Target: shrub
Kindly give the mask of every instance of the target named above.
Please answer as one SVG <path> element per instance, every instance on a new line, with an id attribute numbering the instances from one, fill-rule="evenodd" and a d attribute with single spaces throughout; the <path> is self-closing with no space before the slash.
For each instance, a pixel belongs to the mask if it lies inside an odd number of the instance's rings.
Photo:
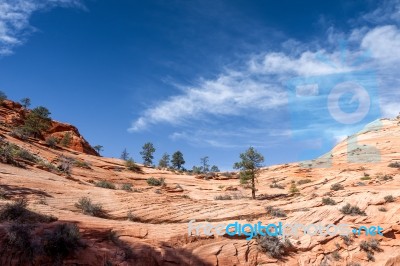
<path id="1" fill-rule="evenodd" d="M 25 160 L 36 163 L 37 161 L 38 163 L 38 158 L 34 155 L 28 151 L 24 149 L 21 148 L 17 150 L 16 155 L 18 157 Z"/>
<path id="2" fill-rule="evenodd" d="M 386 208 L 382 207 L 378 208 L 378 210 L 382 212 L 386 212 L 388 210 Z"/>
<path id="3" fill-rule="evenodd" d="M 219 196 L 215 196 L 214 199 L 215 200 L 232 200 L 232 197 L 229 195 L 217 195 Z"/>
<path id="4" fill-rule="evenodd" d="M 103 180 L 102 181 L 96 182 L 95 185 L 96 187 L 100 187 L 110 189 L 115 189 L 115 185 L 113 183 Z"/>
<path id="5" fill-rule="evenodd" d="M 272 185 L 271 183 L 270 188 L 273 188 L 284 189 L 284 186 L 280 184 L 279 185 L 275 179 L 272 181 Z"/>
<path id="6" fill-rule="evenodd" d="M 290 251 L 293 247 L 289 240 L 287 238 L 285 242 L 283 242 L 277 237 L 266 235 L 264 236 L 258 236 L 256 239 L 258 246 L 259 250 L 266 253 L 272 257 L 278 259 L 280 259 Z"/>
<path id="7" fill-rule="evenodd" d="M 367 254 L 367 260 L 370 261 L 375 261 L 375 260 L 374 256 L 372 252 L 368 251 Z"/>
<path id="8" fill-rule="evenodd" d="M 343 185 L 339 183 L 334 183 L 336 184 L 331 185 L 330 189 L 335 191 L 342 190 L 344 189 Z"/>
<path id="9" fill-rule="evenodd" d="M 20 166 L 18 162 L 15 159 L 15 153 L 18 148 L 16 145 L 11 144 L 7 142 L 0 144 L 0 161 L 7 164 L 11 164 L 16 166 Z"/>
<path id="10" fill-rule="evenodd" d="M 354 262 L 350 262 L 345 265 L 347 266 L 362 266 L 358 263 Z"/>
<path id="11" fill-rule="evenodd" d="M 49 115 L 51 114 L 47 108 L 40 106 L 39 106 L 30 111 L 26 117 L 24 124 L 22 127 L 28 134 L 32 136 L 37 138 L 38 137 L 45 131 L 49 129 L 51 125 L 51 119 Z"/>
<path id="12" fill-rule="evenodd" d="M 26 110 L 31 104 L 31 99 L 26 97 L 24 99 L 23 97 L 20 101 L 20 102 Z"/>
<path id="13" fill-rule="evenodd" d="M 49 171 L 54 172 L 58 172 L 60 171 L 56 166 L 45 160 L 40 160 L 42 161 L 39 161 L 38 165 Z"/>
<path id="14" fill-rule="evenodd" d="M 57 147 L 58 140 L 56 139 L 58 138 L 56 138 L 52 136 L 51 136 L 47 138 L 46 139 L 46 143 L 50 148 L 54 148 L 53 149 Z"/>
<path id="15" fill-rule="evenodd" d="M 387 166 L 389 167 L 396 168 L 400 168 L 400 162 L 392 162 Z"/>
<path id="16" fill-rule="evenodd" d="M 61 157 L 60 155 L 58 169 L 62 172 L 68 175 L 68 177 L 71 173 L 73 166 L 73 165 L 75 161 L 73 158 L 67 157 L 62 155 Z"/>
<path id="17" fill-rule="evenodd" d="M 68 132 L 67 133 L 66 132 L 60 142 L 60 144 L 64 147 L 69 147 L 71 143 L 72 137 L 71 138 L 71 134 L 72 133 Z"/>
<path id="18" fill-rule="evenodd" d="M 81 209 L 84 214 L 97 217 L 102 217 L 104 216 L 104 212 L 101 204 L 94 204 L 92 203 L 90 198 L 86 197 L 83 197 L 79 199 L 79 201 L 74 205 L 79 209 Z"/>
<path id="19" fill-rule="evenodd" d="M 269 206 L 265 207 L 265 209 L 267 213 L 268 214 L 269 214 L 274 217 L 287 217 L 287 215 L 282 209 L 271 207 L 273 206 Z"/>
<path id="20" fill-rule="evenodd" d="M 125 185 L 124 183 L 121 187 L 122 190 L 128 191 L 132 191 L 132 185 L 127 183 Z"/>
<path id="21" fill-rule="evenodd" d="M 162 178 L 157 178 L 159 179 L 152 177 L 151 177 L 146 180 L 148 184 L 148 185 L 153 186 L 161 186 L 165 185 L 165 181 L 164 180 L 166 179 Z"/>
<path id="22" fill-rule="evenodd" d="M 133 215 L 132 211 L 128 211 L 127 215 L 127 219 L 130 221 L 140 221 L 139 217 L 137 217 L 134 213 Z"/>
<path id="23" fill-rule="evenodd" d="M 15 221 L 23 223 L 32 222 L 32 223 L 39 222 L 52 222 L 57 220 L 57 218 L 52 216 L 45 215 L 33 212 L 27 209 L 27 202 L 23 198 L 12 203 L 8 203 L 0 209 L 0 221 Z"/>
<path id="24" fill-rule="evenodd" d="M 7 199 L 8 198 L 7 195 L 6 191 L 5 191 L 2 189 L 0 189 L 0 199 Z"/>
<path id="25" fill-rule="evenodd" d="M 322 201 L 323 204 L 326 205 L 336 205 L 336 201 L 331 198 L 327 197 L 328 198 L 323 198 Z"/>
<path id="26" fill-rule="evenodd" d="M 293 181 L 289 189 L 289 192 L 293 194 L 298 193 L 299 193 L 299 189 L 297 188 L 295 183 Z"/>
<path id="27" fill-rule="evenodd" d="M 393 180 L 393 176 L 387 175 L 383 175 L 385 176 L 381 176 L 380 179 L 380 180 L 385 181 Z"/>
<path id="28" fill-rule="evenodd" d="M 61 263 L 67 256 L 71 254 L 79 248 L 83 246 L 80 241 L 80 237 L 79 228 L 74 224 L 67 224 L 63 223 L 56 226 L 53 230 L 49 232 L 44 235 L 44 242 L 43 249 L 46 255 L 53 259 L 55 262 Z"/>
<path id="29" fill-rule="evenodd" d="M 32 226 L 15 223 L 12 223 L 11 226 L 6 229 L 6 238 L 4 247 L 2 247 L 2 255 L 6 250 L 6 255 L 9 254 L 12 258 L 12 254 L 18 254 L 18 263 L 15 265 L 30 265 L 33 259 L 34 255 L 34 249 L 32 241 L 32 236 L 30 233 L 32 230 Z"/>
<path id="30" fill-rule="evenodd" d="M 129 171 L 137 172 L 141 172 L 141 168 L 136 164 L 132 158 L 131 158 L 126 161 L 125 165 Z"/>
<path id="31" fill-rule="evenodd" d="M 77 160 L 75 160 L 74 163 L 75 166 L 80 168 L 91 169 L 91 167 L 89 163 L 85 161 Z"/>
<path id="32" fill-rule="evenodd" d="M 342 236 L 341 236 L 343 240 L 344 243 L 348 246 L 352 244 L 353 243 L 353 239 L 350 237 L 346 235 Z"/>
<path id="33" fill-rule="evenodd" d="M 308 179 L 302 179 L 304 180 L 300 180 L 296 183 L 299 185 L 301 185 L 312 182 L 312 180 Z"/>
<path id="34" fill-rule="evenodd" d="M 331 254 L 332 258 L 336 261 L 338 261 L 342 258 L 341 257 L 338 251 L 336 250 L 332 252 Z"/>
<path id="35" fill-rule="evenodd" d="M 385 202 L 394 202 L 395 200 L 395 199 L 392 195 L 388 195 L 384 197 Z"/>
<path id="36" fill-rule="evenodd" d="M 357 206 L 351 206 L 348 202 L 346 205 L 342 207 L 341 212 L 344 214 L 353 216 L 358 215 L 366 216 L 365 215 L 367 214 L 363 211 L 361 211 L 361 209 Z"/>
<path id="37" fill-rule="evenodd" d="M 228 172 L 224 172 L 219 174 L 222 176 L 228 177 L 232 177 L 232 173 Z"/>
<path id="38" fill-rule="evenodd" d="M 362 180 L 371 180 L 371 177 L 369 176 L 365 176 L 360 178 Z"/>
<path id="39" fill-rule="evenodd" d="M 15 128 L 8 134 L 11 136 L 18 139 L 23 140 L 27 140 L 29 136 L 29 134 L 24 128 L 18 127 L 16 128 Z"/>

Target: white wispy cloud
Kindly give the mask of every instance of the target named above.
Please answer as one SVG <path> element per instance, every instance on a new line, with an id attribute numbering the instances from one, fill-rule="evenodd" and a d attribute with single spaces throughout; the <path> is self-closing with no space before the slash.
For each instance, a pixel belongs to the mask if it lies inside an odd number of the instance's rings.
<path id="1" fill-rule="evenodd" d="M 217 78 L 199 81 L 196 86 L 185 87 L 182 93 L 155 103 L 144 111 L 140 117 L 133 121 L 129 131 L 133 132 L 143 130 L 157 124 L 166 124 L 183 126 L 183 131 L 174 133 L 169 137 L 175 140 L 185 140 L 189 142 L 203 143 L 213 146 L 229 147 L 240 145 L 247 139 L 247 143 L 267 140 L 272 134 L 259 135 L 247 132 L 240 141 L 229 142 L 228 139 L 238 140 L 233 136 L 221 138 L 207 130 L 198 130 L 195 126 L 189 125 L 189 121 L 203 121 L 216 116 L 236 116 L 245 121 L 249 112 L 253 112 L 270 116 L 278 116 L 288 104 L 285 81 L 293 77 L 318 76 L 350 72 L 362 68 L 374 69 L 377 74 L 382 117 L 392 117 L 398 114 L 400 110 L 398 103 L 400 96 L 400 81 L 397 77 L 397 66 L 400 61 L 400 31 L 398 24 L 400 5 L 393 2 L 387 1 L 383 7 L 361 17 L 359 22 L 347 33 L 335 31 L 331 29 L 327 31 L 326 41 L 319 45 L 303 43 L 296 41 L 291 41 L 284 44 L 285 49 L 280 52 L 266 52 L 250 56 L 245 63 L 245 67 L 231 68 L 219 74 Z M 340 45 L 332 47 L 332 39 L 345 38 L 347 46 L 345 52 Z M 339 129 L 335 129 L 337 134 L 330 136 L 338 141 L 351 132 L 346 127 L 346 134 Z M 363 25 L 360 21 L 376 21 L 375 25 L 368 24 Z M 234 132 L 246 132 L 246 128 L 240 128 Z M 288 129 L 283 127 L 277 130 L 287 133 Z M 366 60 L 354 63 L 367 54 Z M 264 129 L 268 128 L 272 124 L 265 124 Z M 327 47 L 324 49 L 315 49 L 315 47 Z M 303 51 L 299 52 L 298 47 L 302 47 Z M 216 129 L 214 125 L 209 128 Z M 325 130 L 323 124 L 321 130 Z"/>
<path id="2" fill-rule="evenodd" d="M 0 3 L 0 55 L 7 55 L 13 53 L 14 48 L 22 44 L 26 41 L 28 35 L 36 29 L 29 23 L 29 21 L 33 13 L 42 10 L 46 10 L 57 6 L 66 7 L 73 7 L 84 8 L 83 3 L 79 0 L 2 0 Z"/>
<path id="3" fill-rule="evenodd" d="M 190 119 L 197 119 L 209 115 L 240 115 L 245 110 L 253 109 L 258 110 L 266 110 L 276 108 L 286 103 L 285 94 L 276 84 L 271 83 L 267 80 L 261 81 L 257 80 L 257 76 L 253 76 L 246 72 L 228 71 L 227 73 L 221 74 L 216 80 L 204 80 L 199 82 L 198 86 L 186 88 L 183 94 L 169 98 L 168 100 L 158 103 L 153 107 L 146 110 L 142 117 L 141 117 L 132 124 L 130 131 L 138 131 L 144 129 L 150 125 L 159 123 L 180 124 Z"/>

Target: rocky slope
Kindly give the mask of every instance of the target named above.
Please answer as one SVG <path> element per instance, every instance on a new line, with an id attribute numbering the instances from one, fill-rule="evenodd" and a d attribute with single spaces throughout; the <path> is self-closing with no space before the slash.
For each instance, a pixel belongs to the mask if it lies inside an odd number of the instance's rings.
<path id="1" fill-rule="evenodd" d="M 49 137 L 54 137 L 59 140 L 62 139 L 65 134 L 69 133 L 71 137 L 71 142 L 68 148 L 77 151 L 92 155 L 99 155 L 92 147 L 83 137 L 75 126 L 68 124 L 52 120 L 51 126 L 49 130 L 43 134 L 43 140 Z M 25 109 L 21 104 L 9 100 L 5 100 L 1 106 L 0 104 L 0 123 L 4 125 L 2 126 L 15 128 L 23 124 L 23 122 L 29 110 Z"/>
<path id="2" fill-rule="evenodd" d="M 240 185 L 236 175 L 228 176 L 221 175 L 207 180 L 194 176 L 140 166 L 141 172 L 129 171 L 122 160 L 96 156 L 86 145 L 87 143 L 73 126 L 55 122 L 49 134 L 70 131 L 74 133 L 74 145 L 70 148 L 57 147 L 51 150 L 42 140 L 23 141 L 9 136 L 10 124 L 24 114 L 20 106 L 0 108 L 1 121 L 0 132 L 4 142 L 12 143 L 38 157 L 35 162 L 19 159 L 20 166 L 0 163 L 0 207 L 21 198 L 27 199 L 27 208 L 33 212 L 57 217 L 59 221 L 37 224 L 32 232 L 38 240 L 43 233 L 61 223 L 74 223 L 78 225 L 84 245 L 64 259 L 64 265 L 273 265 L 358 265 L 400 265 L 400 168 L 387 166 L 400 158 L 400 120 L 382 119 L 363 131 L 338 144 L 331 152 L 322 158 L 307 162 L 272 166 L 262 170 L 257 186 L 259 199 L 250 200 L 251 191 Z M 197 222 L 224 223 L 238 221 L 242 223 L 271 222 L 285 222 L 334 224 L 345 223 L 355 226 L 366 225 L 380 225 L 383 229 L 383 236 L 373 237 L 379 241 L 379 248 L 365 252 L 360 246 L 361 241 L 372 239 L 364 235 L 355 236 L 348 240 L 338 236 L 307 236 L 289 237 L 293 246 L 281 259 L 276 259 L 260 250 L 256 240 L 247 241 L 243 236 L 188 236 L 188 222 L 193 219 Z M 11 222 L 3 221 L 0 225 L 0 236 L 3 246 L 0 255 L 1 265 L 16 265 L 23 256 L 17 252 L 4 249 Z M 75 205 L 81 197 L 88 197 L 94 202 L 102 205 L 106 215 L 100 218 L 83 214 Z M 358 206 L 366 215 L 345 215 L 339 210 L 347 203 Z M 59 166 L 67 156 L 73 165 L 70 176 L 48 165 Z M 165 178 L 166 187 L 149 186 L 146 181 L 150 177 Z M 265 211 L 268 206 L 281 209 L 287 217 L 273 217 Z M 32 260 L 35 265 L 51 265 L 51 261 L 43 255 Z M 96 182 L 105 180 L 114 184 L 117 189 L 109 189 L 95 186 Z M 323 205 L 322 200 L 326 196 L 336 201 L 337 205 Z M 288 193 L 293 180 L 300 193 Z M 218 195 L 230 195 L 233 200 L 214 200 Z M 132 184 L 132 191 L 121 190 L 123 184 Z M 331 185 L 340 183 L 344 189 L 332 190 Z M 393 195 L 393 202 L 383 199 L 389 195 Z M 278 186 L 270 188 L 274 181 Z"/>

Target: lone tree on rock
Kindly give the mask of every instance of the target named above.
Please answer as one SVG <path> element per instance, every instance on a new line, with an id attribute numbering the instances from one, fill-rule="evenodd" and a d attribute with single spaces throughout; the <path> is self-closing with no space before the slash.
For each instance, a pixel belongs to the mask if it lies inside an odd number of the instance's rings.
<path id="1" fill-rule="evenodd" d="M 176 151 L 172 156 L 172 161 L 171 159 L 172 166 L 176 169 L 181 169 L 182 165 L 186 164 L 185 163 L 185 160 L 184 160 L 182 152 L 178 151 Z"/>
<path id="2" fill-rule="evenodd" d="M 157 165 L 161 168 L 168 168 L 170 163 L 170 158 L 169 154 L 166 153 L 165 152 L 159 162 L 159 165 Z"/>
<path id="3" fill-rule="evenodd" d="M 249 181 L 251 181 L 252 197 L 254 200 L 255 198 L 255 190 L 256 192 L 255 183 L 256 179 L 258 175 L 263 162 L 264 162 L 264 157 L 252 147 L 251 146 L 248 150 L 243 153 L 240 154 L 241 161 L 234 164 L 234 168 L 240 170 L 240 179 L 241 183 L 245 184 Z"/>
<path id="4" fill-rule="evenodd" d="M 49 129 L 51 125 L 50 111 L 46 108 L 42 106 L 39 106 L 30 111 L 27 116 L 22 127 L 22 129 L 32 136 L 36 138 L 40 136 L 43 132 Z"/>
<path id="5" fill-rule="evenodd" d="M 26 110 L 31 104 L 31 99 L 29 98 L 24 98 L 20 100 L 21 103 Z"/>
<path id="6" fill-rule="evenodd" d="M 95 150 L 99 155 L 102 150 L 103 152 L 103 146 L 101 145 L 97 145 L 92 148 Z"/>
<path id="7" fill-rule="evenodd" d="M 155 149 L 152 143 L 148 142 L 143 145 L 142 150 L 140 153 L 142 156 L 143 160 L 143 164 L 147 166 L 148 166 L 152 165 L 154 157 L 153 156 L 154 151 L 155 153 Z"/>
<path id="8" fill-rule="evenodd" d="M 209 157 L 207 156 L 200 158 L 201 169 L 203 173 L 205 173 L 209 172 Z"/>
<path id="9" fill-rule="evenodd" d="M 129 158 L 129 154 L 126 148 L 122 151 L 120 158 L 125 161 L 127 161 Z"/>

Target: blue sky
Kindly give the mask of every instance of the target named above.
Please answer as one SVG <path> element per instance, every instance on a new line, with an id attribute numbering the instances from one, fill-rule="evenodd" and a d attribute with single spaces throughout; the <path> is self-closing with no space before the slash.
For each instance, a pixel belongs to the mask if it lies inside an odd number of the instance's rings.
<path id="1" fill-rule="evenodd" d="M 30 0 L 1 0 L 0 5 L 0 87 L 12 100 L 30 96 L 34 106 L 41 105 L 48 107 L 54 119 L 76 125 L 92 145 L 104 145 L 103 156 L 118 157 L 126 147 L 136 161 L 141 161 L 139 154 L 142 144 L 150 140 L 156 147 L 156 162 L 164 152 L 182 151 L 187 162 L 186 169 L 199 164 L 199 158 L 208 155 L 211 163 L 229 170 L 241 151 L 252 145 L 264 154 L 267 165 L 313 158 L 326 152 L 336 143 L 378 117 L 394 117 L 399 111 L 399 80 L 396 67 L 400 62 L 400 1 L 233 1 L 190 1 Z"/>

